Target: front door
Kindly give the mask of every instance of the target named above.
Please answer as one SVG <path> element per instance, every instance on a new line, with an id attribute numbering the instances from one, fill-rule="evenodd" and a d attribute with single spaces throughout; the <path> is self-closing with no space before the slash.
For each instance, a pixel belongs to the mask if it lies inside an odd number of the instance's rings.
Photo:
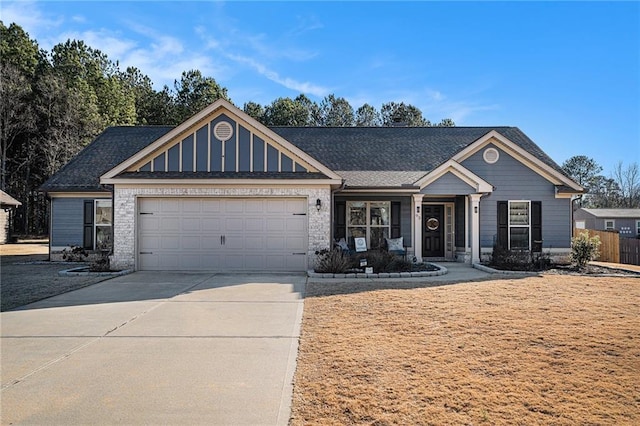
<path id="1" fill-rule="evenodd" d="M 423 250 L 422 257 L 444 257 L 444 205 L 423 205 Z"/>

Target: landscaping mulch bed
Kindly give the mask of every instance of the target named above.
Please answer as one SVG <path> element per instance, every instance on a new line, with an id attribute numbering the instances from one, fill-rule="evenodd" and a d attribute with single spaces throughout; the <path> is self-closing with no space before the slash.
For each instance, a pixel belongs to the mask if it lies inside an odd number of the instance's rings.
<path id="1" fill-rule="evenodd" d="M 359 286 L 353 294 L 342 289 L 342 294 L 306 297 L 292 408 L 292 425 L 357 424 L 383 425 L 392 424 L 545 424 L 563 425 L 586 424 L 640 424 L 640 279 L 556 274 L 540 276 L 397 290 L 391 289 L 364 291 Z"/>

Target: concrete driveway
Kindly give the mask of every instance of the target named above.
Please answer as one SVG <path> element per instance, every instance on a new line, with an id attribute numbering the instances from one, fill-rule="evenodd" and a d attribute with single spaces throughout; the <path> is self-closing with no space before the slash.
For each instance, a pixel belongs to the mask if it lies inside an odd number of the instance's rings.
<path id="1" fill-rule="evenodd" d="M 206 273 L 156 273 L 138 272 L 58 296 L 1 314 L 1 423 L 7 424 L 219 424 L 284 425 L 288 422 L 306 279 L 305 275 L 226 275 Z"/>

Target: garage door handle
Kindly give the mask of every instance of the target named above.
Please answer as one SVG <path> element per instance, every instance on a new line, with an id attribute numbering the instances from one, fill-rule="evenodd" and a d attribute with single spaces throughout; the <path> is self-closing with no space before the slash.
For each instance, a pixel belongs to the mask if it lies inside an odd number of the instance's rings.
<path id="1" fill-rule="evenodd" d="M 299 252 L 295 253 L 292 253 L 292 255 L 306 255 L 306 253 L 304 252 Z"/>
<path id="2" fill-rule="evenodd" d="M 225 245 L 226 243 L 226 236 L 222 235 L 220 237 L 220 243 L 221 245 Z"/>
<path id="3" fill-rule="evenodd" d="M 138 253 L 142 255 L 143 254 L 153 254 L 153 252 L 142 252 Z"/>

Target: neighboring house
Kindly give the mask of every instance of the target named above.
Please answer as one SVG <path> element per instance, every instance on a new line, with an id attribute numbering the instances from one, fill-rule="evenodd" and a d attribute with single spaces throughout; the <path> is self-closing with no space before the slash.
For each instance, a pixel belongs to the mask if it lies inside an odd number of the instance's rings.
<path id="1" fill-rule="evenodd" d="M 154 126 L 109 128 L 41 187 L 51 199 L 51 255 L 75 244 L 94 249 L 113 246 L 112 265 L 140 270 L 305 270 L 313 264 L 316 251 L 330 247 L 342 237 L 353 247 L 355 237 L 364 237 L 369 249 L 381 248 L 385 237 L 401 237 L 410 257 L 478 262 L 482 255 L 490 254 L 495 243 L 508 248 L 549 252 L 553 255 L 566 255 L 570 250 L 572 198 L 584 190 L 562 172 L 561 168 L 516 127 L 366 127 L 265 127 L 225 100 L 219 100 L 175 128 Z"/>
<path id="2" fill-rule="evenodd" d="M 640 209 L 606 208 L 580 208 L 574 212 L 574 226 L 579 229 L 607 230 L 619 232 L 621 237 L 640 238 Z"/>
<path id="3" fill-rule="evenodd" d="M 11 211 L 17 207 L 21 205 L 21 203 L 9 195 L 5 191 L 0 190 L 0 244 L 4 244 L 8 242 L 10 238 L 10 219 Z"/>

